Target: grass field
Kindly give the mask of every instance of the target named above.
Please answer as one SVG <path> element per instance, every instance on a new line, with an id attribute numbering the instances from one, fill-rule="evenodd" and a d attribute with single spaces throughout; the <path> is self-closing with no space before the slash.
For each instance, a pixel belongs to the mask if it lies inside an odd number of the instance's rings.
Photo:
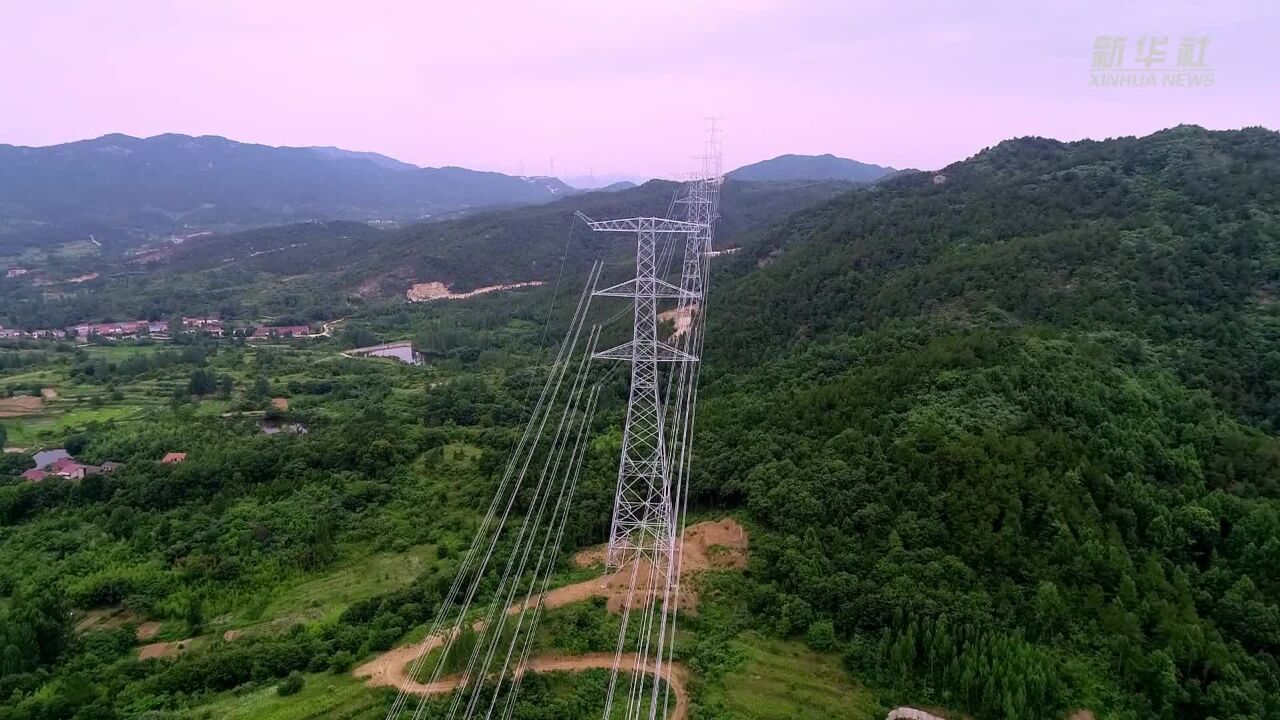
<path id="1" fill-rule="evenodd" d="M 95 408 L 87 406 L 74 408 L 68 411 L 5 419 L 3 423 L 8 433 L 8 444 L 13 446 L 28 447 L 40 445 L 43 440 L 53 441 L 92 422 L 104 422 L 110 420 L 125 420 L 139 417 L 144 407 L 137 405 L 107 405 L 102 407 Z"/>
<path id="2" fill-rule="evenodd" d="M 176 387 L 184 386 L 186 379 L 185 374 L 159 378 L 144 376 L 118 386 L 77 383 L 72 380 L 65 365 L 0 376 L 0 396 L 10 390 L 25 394 L 33 388 L 54 388 L 58 397 L 47 399 L 44 407 L 37 412 L 20 417 L 0 419 L 8 433 L 9 445 L 19 447 L 35 447 L 59 443 L 66 434 L 78 431 L 95 422 L 128 421 L 146 417 L 148 409 L 168 404 Z M 105 345 L 84 347 L 82 351 L 94 360 L 115 363 L 135 355 L 159 352 L 166 349 L 162 346 Z M 197 415 L 215 415 L 226 409 L 228 402 L 207 398 L 196 406 Z M 111 389 L 118 393 L 112 400 Z"/>
<path id="3" fill-rule="evenodd" d="M 286 697 L 279 696 L 274 685 L 241 693 L 227 693 L 211 704 L 185 711 L 184 718 L 220 720 L 380 720 L 385 717 L 393 696 L 391 691 L 369 689 L 351 675 L 345 673 L 340 675 L 326 674 L 306 675 L 304 688 L 298 694 Z"/>
<path id="4" fill-rule="evenodd" d="M 872 693 L 851 680 L 836 656 L 815 653 L 800 643 L 771 640 L 749 633 L 735 641 L 747 656 L 747 664 L 723 678 L 722 686 L 707 688 L 702 704 L 713 705 L 720 704 L 736 718 L 751 720 L 876 720 L 884 717 L 884 712 L 877 704 Z"/>
<path id="5" fill-rule="evenodd" d="M 341 565 L 328 574 L 301 582 L 277 592 L 268 603 L 236 615 L 227 626 L 218 629 L 234 629 L 265 622 L 278 626 L 286 626 L 300 622 L 333 621 L 352 603 L 406 586 L 436 558 L 436 550 L 433 545 L 411 547 L 406 553 L 384 553 L 361 558 Z"/>

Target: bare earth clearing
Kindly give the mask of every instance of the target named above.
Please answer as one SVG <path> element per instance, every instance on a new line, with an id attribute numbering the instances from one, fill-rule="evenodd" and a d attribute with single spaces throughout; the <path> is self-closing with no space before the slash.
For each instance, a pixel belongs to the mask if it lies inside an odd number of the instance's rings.
<path id="1" fill-rule="evenodd" d="M 140 660 L 144 660 L 160 658 L 173 658 L 178 656 L 187 649 L 192 641 L 191 639 L 177 641 L 154 643 L 144 646 L 140 648 L 138 658 Z"/>
<path id="2" fill-rule="evenodd" d="M 746 566 L 748 538 L 744 529 L 731 518 L 716 522 L 703 522 L 687 528 L 682 538 L 681 579 L 702 571 L 714 569 L 741 569 Z M 454 676 L 429 684 L 414 681 L 407 672 L 408 664 L 442 645 L 443 636 L 436 634 L 416 643 L 395 648 L 356 668 L 352 673 L 359 678 L 366 678 L 370 687 L 393 687 L 422 695 L 442 694 L 452 691 L 461 680 Z M 551 610 L 595 597 L 607 597 L 609 612 L 621 612 L 634 575 L 638 586 L 648 577 L 648 567 L 625 567 L 603 577 L 569 585 L 548 592 L 542 599 L 544 609 Z M 517 675 L 526 672 L 581 671 L 591 669 L 613 669 L 614 655 L 597 653 L 571 657 L 558 655 L 535 657 L 517 670 Z M 683 720 L 687 717 L 688 695 L 686 687 L 687 671 L 682 665 L 663 667 L 662 676 L 670 685 L 677 702 L 671 720 Z M 604 564 L 604 547 L 583 550 L 574 557 L 575 563 L 582 567 Z M 681 587 L 680 610 L 694 610 L 698 598 L 686 587 Z M 622 669 L 634 667 L 635 657 L 623 655 Z M 508 608 L 507 613 L 519 612 L 522 602 Z M 655 669 L 650 666 L 644 670 L 651 674 Z"/>
<path id="3" fill-rule="evenodd" d="M 162 623 L 154 621 L 149 621 L 141 624 L 136 628 L 135 633 L 136 638 L 140 641 L 149 641 L 155 638 L 159 633 L 162 627 Z"/>
<path id="4" fill-rule="evenodd" d="M 482 287 L 471 291 L 460 293 L 454 293 L 443 282 L 415 283 L 407 292 L 407 296 L 410 301 L 420 302 L 444 299 L 464 299 L 491 292 L 544 285 L 544 281 L 530 281 Z"/>
<path id="5" fill-rule="evenodd" d="M 919 709 L 907 707 L 899 707 L 894 709 L 887 715 L 886 720 L 946 720 L 944 718 Z"/>
<path id="6" fill-rule="evenodd" d="M 688 331 L 691 326 L 693 317 L 697 310 L 697 306 L 687 306 L 683 308 L 676 307 L 660 313 L 657 318 L 659 322 L 673 321 L 675 328 L 670 338 L 678 338 Z"/>
<path id="7" fill-rule="evenodd" d="M 40 413 L 43 408 L 44 398 L 36 396 L 22 396 L 0 399 L 0 418 L 18 417 Z"/>

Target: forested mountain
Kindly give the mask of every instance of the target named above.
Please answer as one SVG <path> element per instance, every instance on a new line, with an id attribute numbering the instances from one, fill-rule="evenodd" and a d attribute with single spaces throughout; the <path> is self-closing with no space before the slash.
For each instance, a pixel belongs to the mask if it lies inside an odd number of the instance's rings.
<path id="1" fill-rule="evenodd" d="M 893 168 L 864 163 L 828 154 L 818 155 L 802 155 L 788 154 L 740 167 L 728 173 L 728 178 L 745 181 L 817 180 L 837 180 L 861 183 L 871 183 L 898 171 Z"/>
<path id="2" fill-rule="evenodd" d="M 677 188 L 673 182 L 653 181 L 637 188 L 579 194 L 555 203 L 466 214 L 459 219 L 381 230 L 356 222 L 308 223 L 263 228 L 192 240 L 158 254 L 153 262 L 125 262 L 64 297 L 51 298 L 25 278 L 0 279 L 0 322 L 13 327 L 60 327 L 79 321 L 209 313 L 238 318 L 285 314 L 302 322 L 348 315 L 351 303 L 402 297 L 415 282 L 443 282 L 460 291 L 493 284 L 555 279 L 565 252 L 568 272 L 587 267 L 598 255 L 625 257 L 634 251 L 612 234 L 593 234 L 573 218 L 576 210 L 598 218 L 667 213 Z M 725 210 L 720 238 L 731 245 L 744 232 L 849 189 L 847 183 L 728 183 L 723 190 Z"/>
<path id="3" fill-rule="evenodd" d="M 47 147 L 0 146 L 0 242 L 63 242 L 93 234 L 100 244 L 128 244 L 149 237 L 322 219 L 415 221 L 438 213 L 485 205 L 544 202 L 568 195 L 573 190 L 555 178 L 525 178 L 453 167 L 419 168 L 381 155 L 330 148 L 290 148 L 241 143 L 215 136 L 161 135 L 145 139 L 115 134 L 88 140 Z"/>
<path id="4" fill-rule="evenodd" d="M 1146 137 L 1066 143 L 1036 138 L 1013 139 L 934 173 L 912 173 L 864 187 L 727 182 L 719 238 L 742 251 L 714 259 L 693 469 L 692 517 L 737 516 L 750 532 L 750 568 L 699 584 L 700 612 L 683 619 L 675 659 L 690 668 L 691 719 L 739 718 L 724 699 L 735 691 L 781 703 L 779 687 L 814 680 L 794 670 L 777 684 L 748 673 L 744 637 L 836 654 L 874 703 L 847 716 L 869 719 L 902 702 L 977 720 L 1062 720 L 1085 708 L 1101 720 L 1278 720 L 1280 712 L 1280 167 L 1280 134 L 1257 128 L 1222 133 L 1181 126 Z M 674 187 L 652 182 L 637 189 L 387 231 L 356 224 L 305 224 L 216 238 L 173 254 L 151 276 L 94 281 L 82 297 L 32 302 L 40 312 L 166 310 L 225 302 L 236 312 L 316 313 L 360 279 L 444 279 L 463 289 L 491 282 L 555 277 L 566 242 L 574 252 L 557 303 L 551 286 L 457 303 L 352 303 L 336 337 L 258 345 L 180 335 L 172 344 L 23 345 L 0 352 L 0 390 L 35 392 L 53 383 L 78 417 L 4 420 L 11 444 L 61 445 L 86 462 L 124 461 L 112 475 L 25 482 L 26 454 L 0 458 L 0 720 L 225 717 L 213 708 L 264 707 L 290 672 L 317 690 L 292 706 L 299 715 L 384 718 L 392 698 L 350 678 L 352 664 L 417 636 L 436 610 L 514 446 L 557 327 L 568 324 L 574 285 L 595 253 L 619 252 L 615 272 L 628 270 L 624 243 L 571 230 L 573 209 L 598 217 L 665 211 Z M 616 366 L 605 371 L 600 414 L 566 532 L 566 551 L 601 541 L 608 531 L 626 386 Z M 603 610 L 586 604 L 549 617 L 548 652 L 609 650 L 618 632 Z M 597 679 L 566 686 L 531 679 L 537 700 L 516 717 L 599 718 Z M 420 368 L 340 357 L 337 350 L 407 336 L 430 360 Z M 133 625 L 76 633 L 70 609 L 127 609 Z M 159 621 L 174 654 L 139 663 L 135 624 Z M 309 434 L 268 435 L 242 410 L 309 425 Z M 611 333 L 625 333 L 626 306 L 593 307 Z M 311 248 L 245 256 L 282 241 Z M 156 461 L 173 451 L 190 453 L 181 465 Z"/>
<path id="5" fill-rule="evenodd" d="M 606 192 L 613 192 L 630 189 L 638 186 L 637 184 L 628 180 L 623 180 L 617 182 L 611 183 L 600 188 L 599 191 Z"/>
<path id="6" fill-rule="evenodd" d="M 786 636 L 831 621 L 857 676 L 895 689 L 896 697 L 967 711 L 978 718 L 1055 718 L 1082 706 L 1109 718 L 1280 718 L 1280 357 L 1280 134 L 1260 128 L 1221 133 L 1180 126 L 1142 138 L 1064 143 L 1038 138 L 1010 140 L 933 174 L 905 175 L 795 215 L 743 252 L 719 278 L 712 304 L 696 492 L 701 503 L 743 505 L 761 524 L 753 540 L 758 582 L 749 603 L 763 624 Z"/>

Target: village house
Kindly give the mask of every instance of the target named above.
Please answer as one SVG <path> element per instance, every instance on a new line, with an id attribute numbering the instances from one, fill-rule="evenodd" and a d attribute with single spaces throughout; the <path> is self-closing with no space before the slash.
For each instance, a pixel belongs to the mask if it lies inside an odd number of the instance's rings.
<path id="1" fill-rule="evenodd" d="M 255 339 L 280 338 L 293 337 L 307 337 L 311 335 L 310 327 L 306 325 L 299 325 L 295 326 L 258 326 L 251 337 Z"/>
<path id="2" fill-rule="evenodd" d="M 309 429 L 305 424 L 299 423 L 282 423 L 266 420 L 259 422 L 259 429 L 265 434 L 271 436 L 279 434 L 294 435 L 305 435 L 309 433 Z"/>
<path id="3" fill-rule="evenodd" d="M 96 333 L 100 335 L 115 337 L 121 337 L 135 335 L 139 333 L 140 329 L 148 326 L 147 321 L 129 321 L 127 322 L 102 324 L 95 326 Z"/>
<path id="4" fill-rule="evenodd" d="M 134 337 L 147 332 L 152 332 L 156 324 L 143 320 L 106 323 L 82 323 L 66 328 L 67 332 L 79 338 L 83 339 L 93 335 L 112 338 Z"/>
<path id="5" fill-rule="evenodd" d="M 64 458 L 58 460 L 51 465 L 52 474 L 72 480 L 81 480 L 90 475 L 101 474 L 101 467 L 81 463 L 71 458 Z"/>
<path id="6" fill-rule="evenodd" d="M 219 318 L 205 317 L 183 317 L 183 327 L 188 330 L 199 332 L 209 335 L 220 337 L 225 334 L 225 329 L 223 321 Z"/>
<path id="7" fill-rule="evenodd" d="M 22 267 L 10 267 L 7 270 L 6 277 L 11 278 L 18 277 L 27 274 L 29 270 Z"/>
<path id="8" fill-rule="evenodd" d="M 179 464 L 185 461 L 187 457 L 187 453 L 171 452 L 162 457 L 161 464 Z"/>
<path id="9" fill-rule="evenodd" d="M 73 480 L 82 480 L 87 476 L 113 472 L 122 466 L 119 462 L 105 461 L 101 467 L 78 461 L 62 448 L 57 448 L 34 453 L 33 458 L 37 467 L 23 473 L 22 477 L 32 482 L 38 482 L 51 476 L 55 476 Z"/>

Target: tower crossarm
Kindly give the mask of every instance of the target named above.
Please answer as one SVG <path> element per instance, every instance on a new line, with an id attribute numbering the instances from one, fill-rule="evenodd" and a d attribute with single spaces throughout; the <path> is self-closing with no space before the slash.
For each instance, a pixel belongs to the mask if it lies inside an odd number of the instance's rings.
<path id="1" fill-rule="evenodd" d="M 575 215 L 595 231 L 606 232 L 627 232 L 631 233 L 642 232 L 667 233 L 696 233 L 704 228 L 705 224 L 653 217 L 638 217 L 595 221 L 579 211 Z"/>

